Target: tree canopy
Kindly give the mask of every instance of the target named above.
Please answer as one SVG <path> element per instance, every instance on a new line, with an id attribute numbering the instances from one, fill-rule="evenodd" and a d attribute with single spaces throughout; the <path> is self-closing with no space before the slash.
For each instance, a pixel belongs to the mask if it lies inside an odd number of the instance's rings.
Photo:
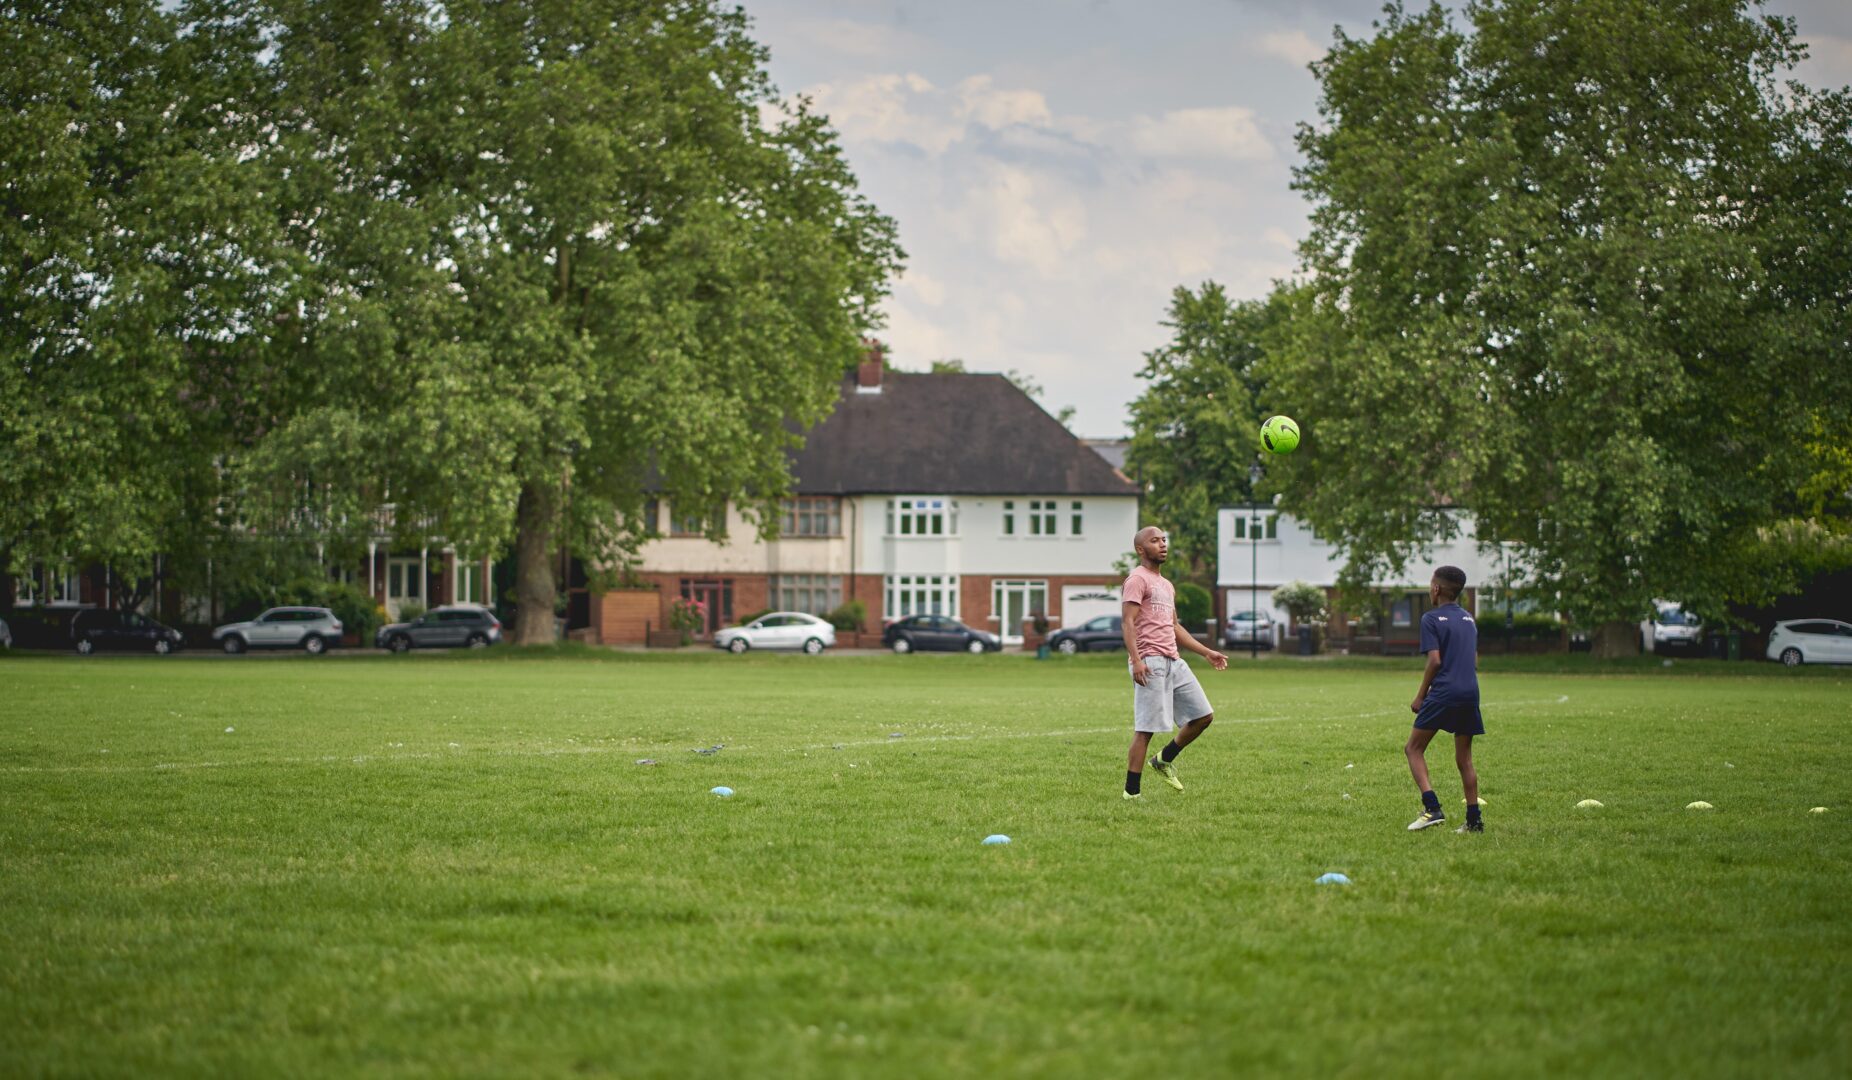
<path id="1" fill-rule="evenodd" d="M 1781 584 L 1769 563 L 1768 527 L 1822 509 L 1803 494 L 1852 434 L 1852 324 L 1846 315 L 1852 294 L 1852 100 L 1780 78 L 1803 54 L 1793 23 L 1731 0 L 1502 0 L 1466 5 L 1464 30 L 1439 6 L 1412 13 L 1394 4 L 1370 37 L 1339 36 L 1315 71 L 1322 87 L 1318 123 L 1302 128 L 1297 183 L 1314 205 L 1302 276 L 1266 367 L 1274 397 L 1304 424 L 1307 445 L 1279 471 L 1283 503 L 1343 547 L 1356 578 L 1402 573 L 1420 542 L 1448 533 L 1448 503 L 1470 507 L 1481 539 L 1521 543 L 1533 578 L 1579 621 L 1618 629 L 1663 596 L 1709 612 Z"/>
<path id="2" fill-rule="evenodd" d="M 13 339 L 60 343 L 70 354 L 59 376 L 91 389 L 58 399 L 39 368 L 8 369 L 23 424 L 54 429 L 69 411 L 104 409 L 150 427 L 193 409 L 156 432 L 137 465 L 174 446 L 203 450 L 169 467 L 188 483 L 219 492 L 254 527 L 306 521 L 326 540 L 351 542 L 381 526 L 380 505 L 398 535 L 444 539 L 470 554 L 516 546 L 521 638 L 550 634 L 557 543 L 615 564 L 643 537 L 644 488 L 705 505 L 733 499 L 763 523 L 789 485 L 785 451 L 830 408 L 901 256 L 893 224 L 863 198 L 826 120 L 774 91 L 744 13 L 706 0 L 603 0 L 593 3 L 195 1 L 170 12 L 151 4 L 129 8 L 147 31 L 106 24 L 81 43 L 108 70 L 135 65 L 150 103 L 135 106 L 163 187 L 136 188 L 110 174 L 110 126 L 135 100 L 119 94 L 65 92 L 57 56 L 9 79 L 53 102 L 9 121 L 8 140 L 96 159 L 71 161 L 31 190 L 16 183 L 8 227 L 69 204 L 69 235 L 105 237 L 116 261 L 92 280 L 139 335 L 71 335 L 57 319 L 99 319 L 73 290 L 39 284 L 33 296 L 62 308 L 28 312 L 4 331 Z M 28 451 L 3 490 L 63 502 L 16 512 L 0 529 L 37 547 L 111 558 L 159 546 L 152 528 L 84 541 L 111 507 L 157 521 L 182 515 L 175 499 L 143 501 L 104 460 L 85 458 L 62 494 L 44 479 L 64 467 L 37 433 L 7 424 Z M 205 291 L 134 283 L 170 246 L 193 256 L 181 266 Z M 84 217 L 92 189 L 124 202 L 120 215 L 165 226 L 147 236 Z M 68 42 L 70 30 L 9 12 L 8 33 Z M 68 123 L 99 131 L 95 149 L 58 150 L 56 134 Z M 122 379 L 121 372 L 159 364 L 165 381 Z M 204 38 L 224 57 L 194 74 Z M 204 131 L 189 175 L 184 134 Z M 249 216 L 251 241 L 220 239 Z M 214 287 L 236 294 L 219 308 L 202 302 Z M 187 190 L 203 176 L 231 194 Z"/>
<path id="3" fill-rule="evenodd" d="M 1284 294 L 1269 301 L 1234 301 L 1218 283 L 1206 282 L 1198 289 L 1176 288 L 1164 325 L 1172 332 L 1169 342 L 1146 353 L 1140 376 L 1148 385 L 1131 405 L 1132 436 L 1127 456 L 1128 469 L 1143 486 L 1143 515 L 1146 523 L 1163 525 L 1171 535 L 1173 561 L 1183 576 L 1214 576 L 1218 508 L 1252 500 L 1249 469 L 1259 459 L 1258 431 L 1265 416 L 1262 365 L 1266 338 L 1285 309 Z"/>

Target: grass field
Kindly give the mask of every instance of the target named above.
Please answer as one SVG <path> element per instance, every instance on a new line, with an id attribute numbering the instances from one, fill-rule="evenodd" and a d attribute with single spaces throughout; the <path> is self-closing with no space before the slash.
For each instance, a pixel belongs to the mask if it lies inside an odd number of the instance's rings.
<path id="1" fill-rule="evenodd" d="M 0 1075 L 192 1075 L 1201 1076 L 1235 1072 L 1365 1076 L 1846 1075 L 1852 1044 L 1852 672 L 1693 664 L 1578 675 L 1588 661 L 1488 662 L 1483 677 L 1489 733 L 1478 748 L 1489 832 L 1403 831 L 1419 806 L 1400 753 L 1417 672 L 1411 663 L 1266 661 L 1202 675 L 1219 721 L 1181 760 L 1182 795 L 1150 775 L 1142 804 L 1119 800 L 1130 703 L 1122 659 L 533 656 L 398 658 L 0 659 Z M 1460 817 L 1458 780 L 1444 736 L 1429 754 L 1449 815 Z M 1333 869 L 1354 885 L 1314 886 Z"/>

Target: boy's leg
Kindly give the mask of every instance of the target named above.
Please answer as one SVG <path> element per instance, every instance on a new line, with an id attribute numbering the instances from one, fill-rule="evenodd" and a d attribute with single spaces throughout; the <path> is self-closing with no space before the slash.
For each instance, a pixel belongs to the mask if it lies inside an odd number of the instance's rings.
<path id="1" fill-rule="evenodd" d="M 1444 822 L 1445 816 L 1438 799 L 1432 788 L 1425 760 L 1425 751 L 1435 733 L 1431 729 L 1411 728 L 1410 736 L 1404 748 L 1411 773 L 1421 793 L 1424 813 L 1408 826 L 1409 831 L 1416 831 Z"/>
<path id="2" fill-rule="evenodd" d="M 1472 756 L 1472 735 L 1455 735 L 1455 749 L 1456 763 L 1461 775 L 1467 811 L 1467 827 L 1469 831 L 1477 831 L 1476 827 L 1481 821 L 1481 809 L 1478 803 L 1478 780 Z"/>
<path id="3" fill-rule="evenodd" d="M 1128 753 L 1128 770 L 1124 792 L 1129 795 L 1140 795 L 1141 777 L 1152 733 L 1143 731 L 1135 731 Z"/>
<path id="4" fill-rule="evenodd" d="M 1432 796 L 1432 786 L 1425 760 L 1425 751 L 1436 733 L 1432 730 L 1413 727 L 1404 749 L 1412 777 L 1423 795 L 1424 803 Z"/>

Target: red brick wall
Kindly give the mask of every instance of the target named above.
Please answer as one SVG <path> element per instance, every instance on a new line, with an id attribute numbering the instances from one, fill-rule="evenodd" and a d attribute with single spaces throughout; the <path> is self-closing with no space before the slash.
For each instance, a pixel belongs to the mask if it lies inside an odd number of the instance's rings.
<path id="1" fill-rule="evenodd" d="M 844 600 L 861 599 L 867 610 L 867 619 L 862 630 L 880 634 L 884 624 L 884 576 L 876 574 L 859 574 L 855 575 L 845 575 Z"/>
<path id="2" fill-rule="evenodd" d="M 663 628 L 663 603 L 659 590 L 621 590 L 599 594 L 591 610 L 595 640 L 603 644 L 645 644 L 647 630 Z"/>
<path id="3" fill-rule="evenodd" d="M 742 616 L 764 610 L 770 606 L 770 583 L 768 574 L 728 574 L 665 572 L 651 572 L 637 575 L 642 581 L 656 588 L 657 610 L 651 620 L 656 629 L 668 626 L 669 606 L 680 594 L 681 583 L 684 578 L 718 580 L 730 580 L 733 585 L 731 618 L 736 621 Z M 593 606 L 596 611 L 599 604 L 595 601 Z"/>

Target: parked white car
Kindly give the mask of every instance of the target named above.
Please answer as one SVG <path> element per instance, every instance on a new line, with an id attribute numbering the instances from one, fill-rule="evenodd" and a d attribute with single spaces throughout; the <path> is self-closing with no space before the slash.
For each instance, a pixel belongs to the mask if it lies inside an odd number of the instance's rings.
<path id="1" fill-rule="evenodd" d="M 751 649 L 780 649 L 799 650 L 814 655 L 836 644 L 836 632 L 833 625 L 813 615 L 796 612 L 774 612 L 765 615 L 745 626 L 718 630 L 713 639 L 713 645 L 739 655 Z"/>
<path id="2" fill-rule="evenodd" d="M 1776 622 L 1770 635 L 1766 655 L 1769 660 L 1777 660 L 1790 667 L 1806 663 L 1852 663 L 1852 624 L 1829 619 L 1810 619 Z"/>
<path id="3" fill-rule="evenodd" d="M 1656 603 L 1654 618 L 1640 623 L 1641 647 L 1643 653 L 1659 653 L 1677 650 L 1692 651 L 1703 645 L 1703 626 L 1696 617 L 1686 612 L 1678 604 L 1663 602 Z"/>

